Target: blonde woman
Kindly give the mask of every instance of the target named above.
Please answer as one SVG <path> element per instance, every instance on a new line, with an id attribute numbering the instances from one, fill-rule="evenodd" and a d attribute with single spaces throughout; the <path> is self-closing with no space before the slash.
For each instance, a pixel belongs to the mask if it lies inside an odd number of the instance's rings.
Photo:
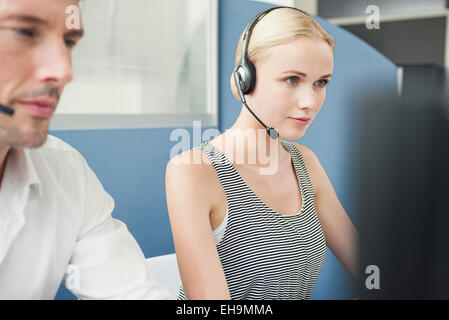
<path id="1" fill-rule="evenodd" d="M 243 103 L 240 115 L 230 129 L 215 138 L 173 158 L 166 167 L 166 190 L 169 215 L 182 283 L 178 299 L 308 299 L 321 268 L 327 245 L 353 278 L 357 279 L 357 263 L 356 254 L 357 232 L 339 201 L 328 178 L 317 157 L 309 148 L 286 140 L 297 140 L 303 136 L 324 103 L 327 84 L 332 76 L 334 41 L 314 19 L 298 9 L 282 7 L 268 10 L 258 15 L 243 32 L 238 45 L 236 57 L 236 69 L 231 79 L 231 86 L 234 96 Z M 247 77 L 246 72 L 252 73 L 254 81 Z"/>

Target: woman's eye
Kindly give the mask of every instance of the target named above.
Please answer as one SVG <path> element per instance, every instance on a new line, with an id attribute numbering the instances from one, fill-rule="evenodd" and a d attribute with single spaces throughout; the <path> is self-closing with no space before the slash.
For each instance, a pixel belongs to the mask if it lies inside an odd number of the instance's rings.
<path id="1" fill-rule="evenodd" d="M 326 86 L 329 81 L 324 79 L 320 80 L 318 80 L 317 83 L 318 87 L 322 87 L 321 88 Z"/>
<path id="2" fill-rule="evenodd" d="M 293 85 L 297 83 L 298 79 L 298 77 L 294 76 L 290 77 L 287 79 L 288 84 Z"/>

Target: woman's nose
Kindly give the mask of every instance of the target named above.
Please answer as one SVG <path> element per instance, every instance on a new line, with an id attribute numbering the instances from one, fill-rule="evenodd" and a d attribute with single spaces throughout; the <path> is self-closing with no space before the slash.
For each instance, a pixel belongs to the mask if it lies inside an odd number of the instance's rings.
<path id="1" fill-rule="evenodd" d="M 297 100 L 297 107 L 300 109 L 311 109 L 315 108 L 316 104 L 316 95 L 314 91 L 313 93 L 313 89 L 304 88 L 301 90 L 299 90 Z"/>

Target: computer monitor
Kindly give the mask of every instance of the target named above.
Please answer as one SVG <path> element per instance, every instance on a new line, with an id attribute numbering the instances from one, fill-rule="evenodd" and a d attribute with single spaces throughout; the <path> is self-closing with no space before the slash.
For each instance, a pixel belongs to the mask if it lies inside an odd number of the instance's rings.
<path id="1" fill-rule="evenodd" d="M 402 93 L 401 100 L 390 96 L 379 103 L 379 97 L 372 99 L 367 97 L 365 106 L 359 110 L 358 125 L 359 144 L 358 151 L 358 199 L 357 204 L 360 237 L 359 254 L 361 280 L 359 290 L 359 299 L 449 299 L 449 113 L 447 73 L 435 66 L 405 66 Z"/>

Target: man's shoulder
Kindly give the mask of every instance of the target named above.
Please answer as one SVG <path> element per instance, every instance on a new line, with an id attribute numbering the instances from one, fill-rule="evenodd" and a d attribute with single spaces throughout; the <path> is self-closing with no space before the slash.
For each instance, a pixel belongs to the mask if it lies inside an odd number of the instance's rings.
<path id="1" fill-rule="evenodd" d="M 52 135 L 48 135 L 46 142 L 42 146 L 38 148 L 32 149 L 28 149 L 29 154 L 33 160 L 33 162 L 47 163 L 52 169 L 56 169 L 59 167 L 69 169 L 66 167 L 71 167 L 71 171 L 84 168 L 87 166 L 86 162 L 83 156 L 73 147 L 68 143 Z"/>
<path id="2" fill-rule="evenodd" d="M 39 148 L 37 149 L 40 149 L 45 152 L 46 151 L 54 151 L 64 153 L 78 153 L 75 148 L 74 149 L 71 145 L 57 137 L 49 134 L 45 143 Z"/>

